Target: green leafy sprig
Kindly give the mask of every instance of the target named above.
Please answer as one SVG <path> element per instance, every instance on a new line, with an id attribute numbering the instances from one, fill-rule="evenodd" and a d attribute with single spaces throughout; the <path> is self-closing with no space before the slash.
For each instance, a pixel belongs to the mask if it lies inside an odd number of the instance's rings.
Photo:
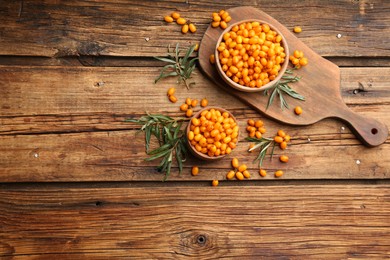
<path id="1" fill-rule="evenodd" d="M 269 97 L 266 109 L 270 108 L 269 107 L 273 102 L 276 95 L 276 93 L 279 97 L 281 109 L 288 108 L 289 108 L 289 106 L 283 95 L 286 94 L 296 99 L 304 101 L 305 97 L 301 95 L 291 88 L 288 84 L 289 83 L 297 82 L 301 79 L 300 77 L 291 75 L 293 72 L 293 70 L 286 70 L 285 74 L 290 74 L 288 75 L 283 75 L 281 79 L 274 84 L 273 87 L 264 91 L 264 95 L 269 95 L 270 91 L 271 93 Z"/>
<path id="2" fill-rule="evenodd" d="M 275 145 L 275 141 L 273 139 L 269 138 L 262 137 L 260 138 L 248 137 L 244 139 L 246 140 L 255 143 L 255 145 L 249 149 L 248 150 L 249 152 L 259 149 L 260 151 L 258 155 L 255 159 L 254 162 L 259 161 L 259 168 L 263 167 L 262 166 L 263 161 L 266 155 L 268 150 L 271 146 L 272 144 L 272 149 L 270 155 L 271 160 L 274 152 Z"/>
<path id="3" fill-rule="evenodd" d="M 188 90 L 192 84 L 195 84 L 195 82 L 188 82 L 188 80 L 191 76 L 191 75 L 195 68 L 198 57 L 190 58 L 191 55 L 194 51 L 196 45 L 192 45 L 185 53 L 184 57 L 180 57 L 179 44 L 176 44 L 175 51 L 171 54 L 170 46 L 168 46 L 168 57 L 153 57 L 156 59 L 168 63 L 168 64 L 163 67 L 159 76 L 154 80 L 156 84 L 160 79 L 172 76 L 179 76 L 178 83 L 182 82 L 183 80 Z"/>
<path id="4" fill-rule="evenodd" d="M 150 156 L 144 160 L 151 161 L 158 159 L 162 159 L 157 169 L 160 172 L 166 173 L 163 182 L 170 176 L 171 169 L 173 158 L 175 158 L 179 169 L 179 173 L 181 173 L 183 168 L 183 162 L 185 162 L 187 156 L 186 139 L 185 133 L 182 127 L 183 122 L 189 120 L 184 118 L 178 119 L 174 119 L 170 117 L 159 114 L 148 114 L 137 119 L 128 119 L 125 121 L 135 123 L 142 125 L 140 131 L 145 133 L 145 152 Z M 151 151 L 150 150 L 151 136 L 155 136 L 159 143 L 159 147 Z"/>

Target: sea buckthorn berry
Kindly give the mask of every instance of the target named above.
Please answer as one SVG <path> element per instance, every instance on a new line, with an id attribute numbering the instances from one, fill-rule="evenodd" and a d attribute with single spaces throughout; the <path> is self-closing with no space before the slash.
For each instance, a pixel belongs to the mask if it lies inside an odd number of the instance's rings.
<path id="1" fill-rule="evenodd" d="M 246 178 L 250 178 L 250 174 L 248 170 L 244 170 L 246 171 L 243 171 L 243 176 Z"/>
<path id="2" fill-rule="evenodd" d="M 287 163 L 289 159 L 288 156 L 284 155 L 281 155 L 279 158 L 280 161 L 286 163 Z"/>
<path id="3" fill-rule="evenodd" d="M 219 181 L 217 180 L 213 180 L 212 182 L 212 186 L 216 187 L 217 186 L 219 185 Z"/>
<path id="4" fill-rule="evenodd" d="M 224 11 L 223 9 L 219 11 L 218 15 L 221 16 L 225 13 L 225 9 Z"/>
<path id="5" fill-rule="evenodd" d="M 294 110 L 295 114 L 299 115 L 302 114 L 303 111 L 301 107 L 299 106 L 295 107 Z"/>
<path id="6" fill-rule="evenodd" d="M 300 58 L 304 57 L 303 56 L 303 52 L 298 50 L 295 50 L 293 54 L 294 57 L 299 59 Z"/>
<path id="7" fill-rule="evenodd" d="M 183 34 L 186 34 L 188 32 L 189 28 L 188 24 L 185 24 L 183 25 L 181 30 Z"/>
<path id="8" fill-rule="evenodd" d="M 227 24 L 226 21 L 222 21 L 220 22 L 220 26 L 222 29 L 226 29 L 227 28 Z"/>
<path id="9" fill-rule="evenodd" d="M 180 18 L 180 14 L 177 12 L 173 12 L 171 15 L 172 18 L 176 20 Z"/>
<path id="10" fill-rule="evenodd" d="M 192 109 L 188 109 L 186 112 L 186 116 L 189 117 L 191 117 L 193 114 L 193 110 Z"/>
<path id="11" fill-rule="evenodd" d="M 266 133 L 266 129 L 263 127 L 261 127 L 257 130 L 259 131 L 263 134 Z"/>
<path id="12" fill-rule="evenodd" d="M 221 17 L 216 13 L 214 13 L 213 16 L 213 21 L 216 22 L 220 22 L 221 21 Z"/>
<path id="13" fill-rule="evenodd" d="M 232 170 L 228 172 L 226 176 L 227 179 L 229 180 L 233 179 L 235 175 L 235 171 L 233 170 Z"/>
<path id="14" fill-rule="evenodd" d="M 266 177 L 267 174 L 266 171 L 267 170 L 261 169 L 259 171 L 260 176 L 265 177 Z"/>
<path id="15" fill-rule="evenodd" d="M 262 120 L 257 120 L 255 123 L 255 127 L 258 128 L 263 126 L 264 124 Z"/>
<path id="16" fill-rule="evenodd" d="M 215 21 L 211 23 L 211 25 L 214 29 L 215 28 L 220 26 L 220 22 L 219 21 Z"/>
<path id="17" fill-rule="evenodd" d="M 194 51 L 198 51 L 199 49 L 199 45 L 200 44 L 196 43 L 194 49 Z"/>
<path id="18" fill-rule="evenodd" d="M 244 178 L 244 176 L 242 172 L 237 171 L 235 174 L 235 177 L 239 180 L 243 180 Z"/>
<path id="19" fill-rule="evenodd" d="M 285 140 L 283 138 L 279 136 L 275 136 L 274 139 L 275 142 L 280 144 L 281 143 Z"/>
<path id="20" fill-rule="evenodd" d="M 183 104 L 180 106 L 180 110 L 184 112 L 188 110 L 188 105 L 184 103 L 185 104 Z"/>
<path id="21" fill-rule="evenodd" d="M 187 97 L 185 101 L 185 103 L 189 106 L 191 106 L 192 102 L 192 99 L 188 97 Z"/>
<path id="22" fill-rule="evenodd" d="M 291 139 L 290 135 L 286 135 L 284 138 L 284 140 L 285 142 L 289 142 Z"/>
<path id="23" fill-rule="evenodd" d="M 239 162 L 237 158 L 233 158 L 231 163 L 233 168 L 238 169 L 239 167 Z"/>
<path id="24" fill-rule="evenodd" d="M 308 59 L 306 57 L 302 57 L 299 61 L 299 65 L 302 66 L 306 66 L 308 63 Z"/>
<path id="25" fill-rule="evenodd" d="M 169 23 L 173 22 L 174 19 L 170 16 L 165 16 L 164 18 L 165 22 L 168 22 Z"/>
<path id="26" fill-rule="evenodd" d="M 279 144 L 281 145 L 279 145 L 282 150 L 286 149 L 287 147 L 287 143 L 288 142 L 284 141 Z"/>
<path id="27" fill-rule="evenodd" d="M 206 107 L 208 104 L 208 100 L 205 98 L 204 97 L 201 101 L 200 105 L 202 106 L 200 107 Z"/>
<path id="28" fill-rule="evenodd" d="M 168 89 L 167 94 L 169 96 L 171 96 L 175 94 L 176 89 L 172 87 Z"/>
<path id="29" fill-rule="evenodd" d="M 230 14 L 229 16 L 227 16 L 224 20 L 226 23 L 230 22 L 232 18 L 231 18 Z"/>
<path id="30" fill-rule="evenodd" d="M 171 95 L 170 97 L 169 95 L 169 99 L 172 103 L 176 103 L 178 100 L 175 96 Z"/>
<path id="31" fill-rule="evenodd" d="M 211 54 L 209 58 L 209 60 L 211 64 L 215 64 L 215 55 L 213 54 Z"/>
<path id="32" fill-rule="evenodd" d="M 192 23 L 190 23 L 189 26 L 189 30 L 193 33 L 195 33 L 197 29 L 195 25 Z"/>
<path id="33" fill-rule="evenodd" d="M 182 18 L 178 18 L 176 21 L 177 24 L 181 25 L 185 25 L 186 23 L 186 19 Z"/>
<path id="34" fill-rule="evenodd" d="M 299 26 L 295 26 L 293 30 L 295 33 L 299 33 L 302 32 L 302 28 Z"/>
<path id="35" fill-rule="evenodd" d="M 244 164 L 243 164 L 239 166 L 238 169 L 239 172 L 245 172 L 243 171 L 247 170 L 247 166 Z"/>
<path id="36" fill-rule="evenodd" d="M 259 139 L 263 136 L 262 135 L 260 131 L 256 131 L 255 133 L 255 137 Z"/>
<path id="37" fill-rule="evenodd" d="M 193 108 L 196 107 L 196 106 L 198 102 L 198 100 L 194 99 L 191 101 L 191 105 Z"/>
<path id="38" fill-rule="evenodd" d="M 278 130 L 277 135 L 283 138 L 287 135 L 286 134 L 283 130 Z"/>
<path id="39" fill-rule="evenodd" d="M 251 119 L 250 118 L 247 122 L 248 125 L 250 126 L 254 126 L 255 125 L 255 121 Z"/>
<path id="40" fill-rule="evenodd" d="M 279 170 L 277 171 L 276 171 L 274 175 L 275 175 L 276 178 L 282 177 L 284 173 L 283 171 Z"/>
<path id="41" fill-rule="evenodd" d="M 195 166 L 193 166 L 191 172 L 192 175 L 195 176 L 199 174 L 199 167 Z"/>

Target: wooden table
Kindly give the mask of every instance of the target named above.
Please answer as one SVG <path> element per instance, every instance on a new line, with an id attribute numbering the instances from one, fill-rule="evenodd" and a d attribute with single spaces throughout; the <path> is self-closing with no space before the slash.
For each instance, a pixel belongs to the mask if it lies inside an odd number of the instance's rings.
<path id="1" fill-rule="evenodd" d="M 287 126 L 268 119 L 234 97 L 220 90 L 197 69 L 193 79 L 196 83 L 189 91 L 172 77 L 153 84 L 163 65 L 151 56 L 165 56 L 168 45 L 179 43 L 184 48 L 200 41 L 210 22 L 212 12 L 239 6 L 242 1 L 112 1 L 0 1 L 0 247 L 0 259 L 23 259 L 32 257 L 48 259 L 105 258 L 140 258 L 153 259 L 193 257 L 197 259 L 215 258 L 324 259 L 378 259 L 390 257 L 390 139 L 378 147 L 367 148 L 359 142 L 344 123 L 330 119 L 305 127 Z M 268 13 L 288 28 L 300 25 L 304 31 L 297 36 L 317 53 L 338 65 L 341 72 L 341 91 L 343 99 L 353 111 L 379 120 L 390 126 L 390 3 L 386 1 L 289 1 L 279 2 L 264 0 L 245 3 Z M 135 135 L 140 126 L 123 121 L 129 117 L 139 117 L 147 112 L 160 113 L 175 117 L 183 116 L 177 107 L 187 97 L 200 99 L 207 96 L 210 105 L 227 108 L 237 117 L 241 130 L 245 128 L 247 119 L 263 119 L 270 135 L 282 128 L 294 138 L 285 153 L 290 157 L 289 164 L 283 165 L 276 160 L 266 161 L 267 178 L 259 176 L 255 155 L 245 152 L 249 144 L 241 134 L 239 145 L 230 157 L 211 163 L 188 158 L 181 176 L 175 164 L 168 182 L 161 182 L 163 175 L 154 170 L 158 162 L 145 162 L 144 135 Z M 225 181 L 233 155 L 249 166 L 253 178 L 243 181 Z M 178 25 L 165 23 L 162 18 L 176 10 L 196 24 L 198 32 L 183 35 Z M 171 104 L 165 95 L 168 87 L 176 87 L 179 103 Z M 190 169 L 194 165 L 201 167 L 199 176 L 191 176 Z M 283 178 L 277 179 L 272 175 L 278 168 L 285 171 Z M 210 187 L 213 179 L 220 179 L 219 187 Z"/>

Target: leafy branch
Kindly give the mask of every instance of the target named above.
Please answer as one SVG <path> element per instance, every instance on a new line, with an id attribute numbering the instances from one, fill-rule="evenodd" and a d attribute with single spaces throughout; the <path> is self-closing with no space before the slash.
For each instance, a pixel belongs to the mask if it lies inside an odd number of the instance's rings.
<path id="1" fill-rule="evenodd" d="M 188 90 L 192 84 L 195 84 L 195 82 L 188 82 L 188 80 L 191 76 L 192 73 L 195 68 L 196 64 L 195 62 L 199 59 L 198 57 L 190 58 L 191 55 L 194 51 L 196 45 L 192 45 L 186 52 L 185 56 L 180 58 L 179 44 L 176 44 L 176 47 L 173 53 L 174 57 L 169 53 L 171 53 L 170 46 L 168 46 L 168 57 L 153 57 L 156 59 L 168 63 L 168 64 L 163 67 L 159 76 L 154 80 L 156 84 L 160 79 L 172 76 L 179 76 L 178 83 L 182 82 L 183 80 Z"/>
<path id="2" fill-rule="evenodd" d="M 280 96 L 279 97 L 281 109 L 288 108 L 289 108 L 288 104 L 283 95 L 286 94 L 296 99 L 304 101 L 305 97 L 301 95 L 291 88 L 287 83 L 291 83 L 299 81 L 301 78 L 297 76 L 289 75 L 283 75 L 281 79 L 274 84 L 273 87 L 264 91 L 264 95 L 269 95 L 270 91 L 271 93 L 269 97 L 266 109 L 270 108 L 269 107 L 273 102 L 276 95 Z M 286 70 L 285 74 L 292 74 L 294 70 Z"/>
<path id="3" fill-rule="evenodd" d="M 183 168 L 183 162 L 185 162 L 187 156 L 186 137 L 184 132 L 181 128 L 184 120 L 185 121 L 189 119 L 174 119 L 170 117 L 159 114 L 148 114 L 138 119 L 128 119 L 125 121 L 135 123 L 142 125 L 140 131 L 145 133 L 145 152 L 150 156 L 144 160 L 147 161 L 152 161 L 158 159 L 162 160 L 157 168 L 158 171 L 165 173 L 164 182 L 169 177 L 173 159 L 175 158 L 179 168 L 179 173 L 181 173 Z M 156 137 L 160 146 L 150 152 L 150 143 L 152 135 Z"/>
<path id="4" fill-rule="evenodd" d="M 244 139 L 246 140 L 255 143 L 255 145 L 249 149 L 247 150 L 250 152 L 255 151 L 253 150 L 259 149 L 260 151 L 258 155 L 255 159 L 254 162 L 259 161 L 259 168 L 263 167 L 262 166 L 263 161 L 266 155 L 268 150 L 271 146 L 272 144 L 272 149 L 270 155 L 271 160 L 274 152 L 275 145 L 275 141 L 273 139 L 269 138 L 262 137 L 260 138 L 248 137 Z"/>

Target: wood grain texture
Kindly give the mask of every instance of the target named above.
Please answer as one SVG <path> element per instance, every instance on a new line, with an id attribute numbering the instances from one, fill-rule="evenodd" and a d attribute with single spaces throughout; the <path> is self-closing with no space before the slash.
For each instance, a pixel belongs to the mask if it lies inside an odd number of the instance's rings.
<path id="1" fill-rule="evenodd" d="M 249 259 L 269 258 L 292 259 L 335 259 L 358 258 L 381 259 L 390 253 L 390 227 L 388 222 L 390 209 L 390 185 L 370 186 L 366 185 L 342 186 L 337 185 L 321 186 L 314 186 L 227 187 L 141 187 L 79 188 L 33 187 L 26 188 L 2 186 L 0 190 L 0 256 L 4 259 L 35 257 L 46 259 L 57 257 L 62 259 L 87 258 L 113 258 L 117 257 L 159 259 L 186 258 L 190 257 L 206 259 L 242 257 Z"/>
<path id="2" fill-rule="evenodd" d="M 59 3 L 55 1 L 0 1 L 0 55 L 13 55 L 57 57 L 86 55 L 133 56 L 146 56 L 163 55 L 168 44 L 174 45 L 177 41 L 184 45 L 200 41 L 211 19 L 211 13 L 224 9 L 239 6 L 243 3 L 231 0 L 222 2 L 198 1 L 114 1 L 68 1 Z M 244 3 L 261 9 L 275 18 L 290 29 L 299 24 L 304 30 L 299 36 L 307 45 L 322 56 L 360 57 L 390 57 L 390 49 L 387 38 L 390 33 L 389 2 L 380 0 L 364 1 L 295 1 L 275 2 L 270 0 L 258 1 L 253 0 Z M 175 10 L 179 11 L 182 15 L 196 24 L 199 30 L 194 34 L 182 35 L 179 25 L 165 23 L 162 18 Z M 341 34 L 342 38 L 337 38 L 336 34 Z"/>
<path id="3" fill-rule="evenodd" d="M 310 62 L 310 66 L 303 67 L 294 73 L 302 79 L 293 85 L 293 88 L 307 99 L 303 102 L 286 96 L 286 100 L 291 107 L 301 106 L 305 112 L 298 116 L 290 111 L 285 111 L 276 106 L 267 107 L 269 96 L 263 95 L 259 92 L 248 92 L 235 89 L 228 80 L 232 82 L 224 73 L 217 58 L 216 65 L 210 64 L 210 55 L 219 56 L 216 52 L 216 46 L 220 43 L 223 31 L 209 26 L 205 33 L 200 45 L 199 52 L 199 65 L 201 69 L 213 82 L 224 90 L 239 98 L 257 110 L 278 121 L 289 124 L 296 125 L 306 125 L 315 123 L 325 118 L 337 118 L 346 122 L 358 138 L 367 146 L 376 146 L 385 142 L 388 136 L 388 129 L 385 124 L 372 118 L 363 117 L 359 114 L 355 113 L 345 105 L 340 94 L 340 70 L 337 66 L 317 54 L 296 37 L 294 34 L 272 17 L 258 9 L 251 7 L 239 7 L 226 10 L 231 14 L 231 26 L 240 22 L 255 19 L 259 19 L 269 24 L 282 34 L 287 57 L 290 56 L 288 48 L 292 54 L 296 49 L 302 51 Z M 281 71 L 289 64 L 287 59 L 282 67 Z M 280 79 L 276 78 L 275 83 Z M 230 26 L 225 30 L 230 30 Z"/>
<path id="4" fill-rule="evenodd" d="M 188 97 L 200 99 L 204 97 L 208 98 L 210 105 L 223 107 L 233 112 L 237 116 L 242 119 L 252 116 L 263 117 L 245 104 L 234 97 L 223 91 L 207 79 L 200 71 L 196 70 L 192 80 L 197 84 L 188 91 L 184 85 L 176 85 L 176 78 L 167 78 L 154 85 L 154 80 L 159 73 L 160 68 L 144 67 L 130 67 L 132 68 L 53 66 L 48 67 L 34 66 L 0 66 L 0 96 L 4 97 L 0 101 L 0 134 L 20 134 L 54 132 L 87 131 L 117 129 L 127 129 L 127 125 L 123 121 L 125 117 L 142 115 L 146 112 L 166 113 L 172 116 L 181 116 L 179 109 L 180 104 Z M 347 105 L 355 112 L 366 116 L 375 118 L 389 125 L 390 87 L 390 68 L 341 68 L 341 95 Z M 177 88 L 176 95 L 179 101 L 175 104 L 169 103 L 166 94 L 167 89 L 172 86 Z M 293 112 L 287 109 L 284 113 Z M 278 107 L 277 103 L 273 104 Z"/>
<path id="5" fill-rule="evenodd" d="M 134 131 L 110 131 L 74 134 L 32 135 L 0 136 L 0 178 L 1 182 L 59 182 L 108 181 L 159 181 L 163 180 L 163 175 L 155 170 L 160 161 L 145 162 L 146 155 L 144 151 L 144 138 Z M 332 134 L 308 134 L 301 130 L 295 129 L 290 133 L 294 138 L 289 148 L 284 152 L 275 148 L 275 156 L 271 162 L 268 156 L 263 165 L 268 172 L 268 176 L 264 179 L 258 174 L 258 164 L 253 162 L 257 154 L 247 152 L 249 143 L 241 140 L 231 156 L 214 162 L 205 162 L 191 157 L 185 162 L 183 173 L 179 175 L 177 166 L 174 164 L 169 180 L 188 181 L 212 180 L 214 179 L 225 180 L 227 172 L 232 168 L 230 162 L 234 155 L 242 163 L 247 164 L 253 180 L 275 180 L 273 175 L 276 170 L 282 169 L 285 173 L 282 179 L 386 179 L 390 178 L 390 157 L 390 143 L 388 142 L 374 149 L 367 149 L 352 137 L 341 132 Z M 288 155 L 290 159 L 287 164 L 279 162 L 278 157 L 282 154 Z M 195 177 L 190 174 L 193 165 L 199 166 L 200 174 Z"/>

